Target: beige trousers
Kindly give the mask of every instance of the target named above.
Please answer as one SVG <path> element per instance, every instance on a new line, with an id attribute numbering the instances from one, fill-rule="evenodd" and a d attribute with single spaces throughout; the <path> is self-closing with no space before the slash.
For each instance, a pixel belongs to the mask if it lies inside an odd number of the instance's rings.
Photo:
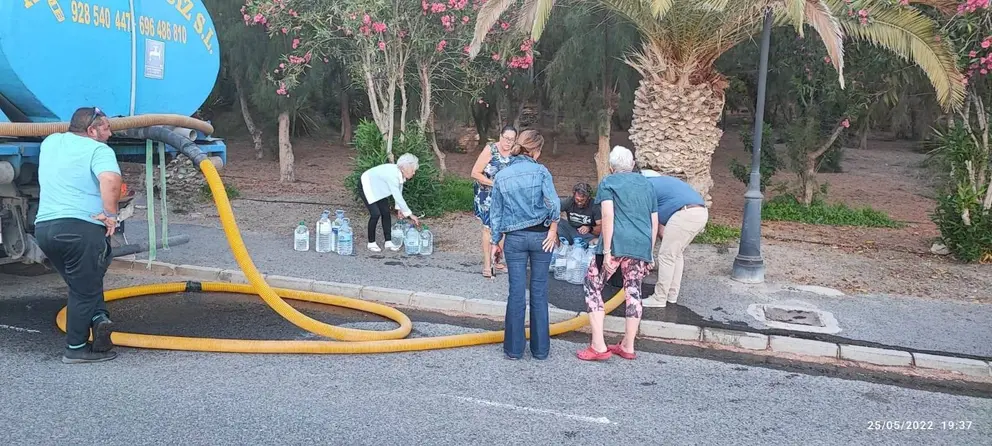
<path id="1" fill-rule="evenodd" d="M 664 227 L 663 237 L 656 255 L 656 265 L 658 276 L 654 294 L 650 296 L 658 300 L 666 300 L 671 303 L 676 302 L 679 294 L 684 265 L 684 251 L 696 236 L 703 231 L 708 220 L 708 210 L 703 207 L 695 207 L 682 210 L 675 213 Z"/>

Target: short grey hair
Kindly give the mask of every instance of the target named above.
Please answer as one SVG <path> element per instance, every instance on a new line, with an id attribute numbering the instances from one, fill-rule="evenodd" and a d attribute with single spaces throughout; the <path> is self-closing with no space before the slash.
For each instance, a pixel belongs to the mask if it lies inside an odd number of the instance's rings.
<path id="1" fill-rule="evenodd" d="M 625 147 L 618 145 L 611 150 L 609 157 L 609 163 L 611 168 L 616 172 L 629 172 L 633 171 L 635 164 L 634 158 L 632 152 Z"/>
<path id="2" fill-rule="evenodd" d="M 399 157 L 396 163 L 398 167 L 402 168 L 405 167 L 409 167 L 416 171 L 419 167 L 419 162 L 418 158 L 414 155 L 410 153 L 405 153 Z"/>

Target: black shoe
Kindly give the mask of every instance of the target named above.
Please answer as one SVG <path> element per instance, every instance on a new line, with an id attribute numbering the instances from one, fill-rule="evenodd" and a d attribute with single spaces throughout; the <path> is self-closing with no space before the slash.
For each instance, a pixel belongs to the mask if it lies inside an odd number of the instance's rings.
<path id="1" fill-rule="evenodd" d="M 62 361 L 64 364 L 71 364 L 90 363 L 108 361 L 117 358 L 117 353 L 112 351 L 100 352 L 93 352 L 90 346 L 77 349 L 72 349 L 66 348 Z"/>
<path id="2" fill-rule="evenodd" d="M 111 340 L 111 335 L 113 328 L 113 322 L 105 315 L 101 315 L 92 325 L 92 333 L 93 337 L 92 348 L 92 352 L 106 352 L 111 350 L 114 346 Z"/>

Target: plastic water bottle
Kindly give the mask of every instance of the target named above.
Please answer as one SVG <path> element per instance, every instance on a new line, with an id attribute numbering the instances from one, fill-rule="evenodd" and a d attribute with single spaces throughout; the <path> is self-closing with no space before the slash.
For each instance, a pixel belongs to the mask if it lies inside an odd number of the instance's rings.
<path id="1" fill-rule="evenodd" d="M 566 264 L 566 279 L 569 283 L 576 284 L 583 284 L 584 272 L 581 267 L 585 254 L 585 250 L 583 247 L 583 240 L 577 236 L 573 241 L 573 245 Z"/>
<path id="2" fill-rule="evenodd" d="M 583 257 L 581 268 L 583 282 L 586 274 L 587 274 L 590 264 L 595 261 L 595 253 L 597 246 L 595 245 L 587 245 L 584 252 Z"/>
<path id="3" fill-rule="evenodd" d="M 566 274 L 567 262 L 571 247 L 570 248 L 567 238 L 561 237 L 559 250 L 554 265 L 554 279 L 565 281 Z"/>
<path id="4" fill-rule="evenodd" d="M 563 237 L 559 237 L 559 246 L 558 246 L 552 250 L 552 256 L 549 265 L 549 273 L 553 273 L 555 270 L 556 264 L 564 246 L 566 241 Z"/>
<path id="5" fill-rule="evenodd" d="M 337 248 L 340 229 L 344 223 L 344 211 L 339 209 L 335 211 L 336 218 L 331 222 L 331 237 L 330 250 L 336 252 Z"/>
<path id="6" fill-rule="evenodd" d="M 552 250 L 552 254 L 551 259 L 549 263 L 549 273 L 553 273 L 555 268 L 555 264 L 558 256 L 559 248 L 561 247 L 557 247 Z"/>
<path id="7" fill-rule="evenodd" d="M 315 250 L 320 253 L 324 253 L 332 251 L 332 229 L 331 222 L 329 218 L 330 212 L 329 210 L 325 210 L 318 220 L 316 227 L 316 245 Z"/>
<path id="8" fill-rule="evenodd" d="M 416 228 L 412 224 L 406 229 L 405 240 L 405 253 L 408 255 L 419 255 L 420 251 L 420 235 Z"/>
<path id="9" fill-rule="evenodd" d="M 424 255 L 427 256 L 433 254 L 433 234 L 425 224 L 420 232 L 420 255 Z"/>
<path id="10" fill-rule="evenodd" d="M 403 243 L 407 226 L 405 219 L 394 223 L 391 229 L 391 240 L 392 244 L 399 248 L 403 246 Z"/>
<path id="11" fill-rule="evenodd" d="M 353 231 L 350 225 L 350 222 L 348 218 L 343 218 L 343 222 L 341 228 L 339 228 L 337 253 L 340 255 L 347 256 L 353 255 L 354 251 L 353 246 Z"/>
<path id="12" fill-rule="evenodd" d="M 302 252 L 309 251 L 309 230 L 304 221 L 300 221 L 300 222 L 294 233 L 294 250 Z"/>

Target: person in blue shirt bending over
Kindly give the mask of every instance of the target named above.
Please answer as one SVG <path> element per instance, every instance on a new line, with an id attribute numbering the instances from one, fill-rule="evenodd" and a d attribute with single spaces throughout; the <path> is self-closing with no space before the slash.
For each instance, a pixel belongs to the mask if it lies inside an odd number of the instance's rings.
<path id="1" fill-rule="evenodd" d="M 49 135 L 41 144 L 38 175 L 40 186 L 40 200 L 35 225 L 35 236 L 42 251 L 69 287 L 67 307 L 66 328 L 67 347 L 62 359 L 63 363 L 84 363 L 110 360 L 116 357 L 111 340 L 112 323 L 103 297 L 104 277 L 112 259 L 110 239 L 117 226 L 118 204 L 122 188 L 122 179 L 115 153 L 106 143 L 111 135 L 109 118 L 95 106 L 76 109 L 72 116 L 67 132 Z M 92 327 L 93 343 L 87 343 Z"/>
<path id="2" fill-rule="evenodd" d="M 524 355 L 526 290 L 530 288 L 530 352 L 535 359 L 542 360 L 548 357 L 550 350 L 549 304 L 548 272 L 553 250 L 558 240 L 558 222 L 561 218 L 560 201 L 554 186 L 552 176 L 546 167 L 537 163 L 545 140 L 535 129 L 520 132 L 511 151 L 511 161 L 494 176 L 489 211 L 492 251 L 497 254 L 504 250 L 509 276 L 509 291 L 505 319 L 504 353 L 508 359 L 519 359 Z M 529 260 L 531 273 L 528 285 L 527 269 Z"/>
<path id="3" fill-rule="evenodd" d="M 643 307 L 654 308 L 666 307 L 667 303 L 676 303 L 679 294 L 684 264 L 684 252 L 695 237 L 704 230 L 708 219 L 708 212 L 702 195 L 686 182 L 674 177 L 662 175 L 652 170 L 642 169 L 641 173 L 651 184 L 657 198 L 658 215 L 659 223 L 657 237 L 661 240 L 656 259 L 656 264 L 658 275 L 654 294 L 642 301 Z"/>

